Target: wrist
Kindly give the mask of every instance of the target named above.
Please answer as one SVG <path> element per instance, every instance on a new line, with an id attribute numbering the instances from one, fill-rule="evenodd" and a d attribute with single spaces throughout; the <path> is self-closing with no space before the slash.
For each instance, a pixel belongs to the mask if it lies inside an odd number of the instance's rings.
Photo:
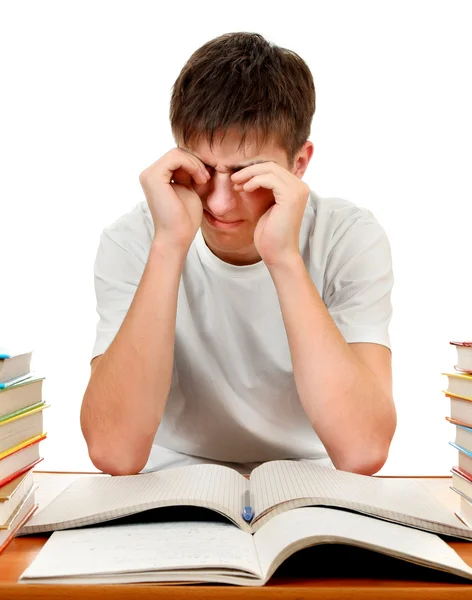
<path id="1" fill-rule="evenodd" d="M 299 269 L 303 267 L 304 269 L 304 264 L 303 259 L 299 251 L 295 251 L 290 253 L 287 253 L 274 260 L 273 259 L 270 263 L 266 263 L 268 269 L 273 276 L 282 276 L 286 273 L 291 273 L 295 270 Z"/>
<path id="2" fill-rule="evenodd" d="M 190 247 L 190 244 L 179 243 L 165 239 L 161 236 L 156 235 L 152 241 L 150 253 L 157 255 L 171 261 L 179 263 L 184 263 Z"/>

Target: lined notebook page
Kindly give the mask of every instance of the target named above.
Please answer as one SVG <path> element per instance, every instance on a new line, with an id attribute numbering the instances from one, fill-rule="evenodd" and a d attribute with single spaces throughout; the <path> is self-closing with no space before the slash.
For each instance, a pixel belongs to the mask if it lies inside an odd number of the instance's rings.
<path id="1" fill-rule="evenodd" d="M 272 461 L 256 468 L 251 474 L 251 487 L 254 499 L 255 518 L 253 522 L 253 529 L 257 530 L 274 515 L 293 508 L 315 504 L 345 508 L 438 533 L 472 539 L 472 530 L 463 525 L 456 516 L 422 488 L 416 481 L 378 478 L 346 472 L 305 462 L 291 461 Z M 268 514 L 263 514 L 272 507 L 276 507 Z"/>
<path id="2" fill-rule="evenodd" d="M 40 511 L 55 498 L 61 494 L 72 482 L 84 477 L 89 477 L 93 474 L 63 473 L 55 472 L 54 473 L 34 471 L 33 474 L 34 480 L 39 486 L 35 496 L 36 502 L 39 506 Z M 109 475 L 101 474 L 94 474 L 93 477 L 109 477 Z"/>
<path id="3" fill-rule="evenodd" d="M 35 578 L 53 578 L 53 580 L 82 577 L 82 583 L 93 582 L 96 576 L 136 573 L 144 574 L 156 571 L 167 571 L 187 569 L 197 570 L 188 579 L 197 579 L 202 569 L 226 569 L 250 574 L 259 579 L 262 575 L 252 536 L 231 524 L 208 522 L 167 522 L 119 525 L 54 532 L 32 563 L 21 576 L 21 581 L 34 583 Z M 172 575 L 161 578 L 172 581 Z M 142 581 L 149 579 L 143 576 Z"/>
<path id="4" fill-rule="evenodd" d="M 299 549 L 318 543 L 345 543 L 369 549 L 422 565 L 449 572 L 472 579 L 472 570 L 448 544 L 436 535 L 394 523 L 359 514 L 319 507 L 305 507 L 278 514 L 254 535 L 254 540 L 265 579 L 270 577 L 279 563 L 281 557 L 287 558 L 286 548 Z M 323 577 L 323 572 L 313 564 L 312 577 Z"/>
<path id="5" fill-rule="evenodd" d="M 164 470 L 157 472 L 128 476 L 102 477 L 91 476 L 78 479 L 40 511 L 22 528 L 21 534 L 29 534 L 94 524 L 126 516 L 161 506 L 191 505 L 211 508 L 226 515 L 246 531 L 251 530 L 241 517 L 241 506 L 243 493 L 248 484 L 245 478 L 235 470 L 222 466 L 205 464 Z"/>

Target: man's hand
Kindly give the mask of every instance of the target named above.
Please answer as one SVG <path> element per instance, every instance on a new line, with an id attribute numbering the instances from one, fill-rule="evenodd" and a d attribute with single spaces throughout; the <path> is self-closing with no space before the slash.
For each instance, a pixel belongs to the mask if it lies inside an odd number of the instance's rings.
<path id="1" fill-rule="evenodd" d="M 200 198 L 194 189 L 192 181 L 201 184 L 207 183 L 210 176 L 204 165 L 199 159 L 183 149 L 173 148 L 140 174 L 139 179 L 148 203 L 153 218 L 155 230 L 155 237 L 167 244 L 173 245 L 188 250 L 201 224 L 203 212 L 202 203 Z"/>
<path id="2" fill-rule="evenodd" d="M 274 197 L 274 203 L 259 220 L 254 233 L 254 244 L 263 261 L 269 266 L 287 263 L 295 256 L 300 256 L 299 247 L 299 238 L 301 223 L 306 206 L 310 189 L 307 184 L 283 167 L 274 162 L 270 161 L 265 163 L 255 164 L 244 168 L 231 176 L 236 191 L 252 192 L 259 188 L 272 190 Z"/>

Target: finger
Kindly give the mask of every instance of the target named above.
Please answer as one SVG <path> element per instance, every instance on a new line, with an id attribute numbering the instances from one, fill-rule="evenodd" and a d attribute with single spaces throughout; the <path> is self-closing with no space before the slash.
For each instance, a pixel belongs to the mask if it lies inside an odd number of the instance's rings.
<path id="1" fill-rule="evenodd" d="M 167 183 L 173 180 L 180 183 L 181 182 L 185 185 L 189 185 L 192 177 L 196 183 L 204 184 L 208 181 L 209 175 L 202 163 L 189 154 L 181 149 L 170 152 L 167 158 L 163 175 L 164 181 Z"/>
<path id="2" fill-rule="evenodd" d="M 260 175 L 266 173 L 276 173 L 280 175 L 284 175 L 279 172 L 281 167 L 272 161 L 266 161 L 268 162 L 254 164 L 244 168 L 231 175 L 231 180 L 234 182 L 241 183 L 257 175 Z"/>
<path id="3" fill-rule="evenodd" d="M 252 192 L 260 188 L 269 189 L 274 191 L 274 193 L 281 194 L 281 183 L 278 178 L 271 174 L 256 175 L 239 188 L 247 192 Z"/>
<path id="4" fill-rule="evenodd" d="M 183 185 L 189 188 L 192 184 L 192 175 L 188 171 L 183 168 L 177 168 L 173 173 L 172 182 Z"/>
<path id="5" fill-rule="evenodd" d="M 189 159 L 191 161 L 198 167 L 205 176 L 207 180 L 210 176 L 203 162 L 194 155 L 184 148 L 179 148 Z"/>

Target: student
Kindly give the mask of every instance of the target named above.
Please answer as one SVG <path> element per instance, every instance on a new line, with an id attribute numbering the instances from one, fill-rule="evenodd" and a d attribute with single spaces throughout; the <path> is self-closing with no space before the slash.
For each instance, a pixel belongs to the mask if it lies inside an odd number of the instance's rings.
<path id="1" fill-rule="evenodd" d="M 91 366 L 92 371 L 81 409 L 81 427 L 94 465 L 115 476 L 202 462 L 228 465 L 246 474 L 264 461 L 283 459 L 313 460 L 348 471 L 371 475 L 383 467 L 397 423 L 392 393 L 391 356 L 388 328 L 392 313 L 390 297 L 393 281 L 390 247 L 384 230 L 369 210 L 339 198 L 320 198 L 302 179 L 313 153 L 313 143 L 308 140 L 315 108 L 315 88 L 308 65 L 294 52 L 274 45 L 257 33 L 227 33 L 203 45 L 190 57 L 173 86 L 169 118 L 176 145 L 139 175 L 145 199 L 103 231 L 94 267 L 99 319 Z"/>

